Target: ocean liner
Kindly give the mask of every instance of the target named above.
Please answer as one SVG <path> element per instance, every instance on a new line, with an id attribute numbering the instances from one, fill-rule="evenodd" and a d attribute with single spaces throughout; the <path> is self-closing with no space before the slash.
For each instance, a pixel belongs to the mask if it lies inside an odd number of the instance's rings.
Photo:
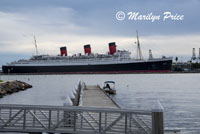
<path id="1" fill-rule="evenodd" d="M 124 50 L 122 51 L 117 49 L 116 43 L 114 42 L 109 43 L 109 52 L 106 54 L 94 54 L 91 52 L 91 48 L 90 44 L 84 46 L 84 50 L 85 54 L 83 55 L 79 54 L 75 54 L 71 56 L 68 56 L 67 51 L 67 47 L 60 47 L 60 55 L 55 56 L 45 55 L 36 55 L 27 60 L 23 59 L 2 66 L 3 73 L 69 73 L 74 74 L 79 73 L 77 74 L 88 73 L 124 73 L 147 72 L 171 72 L 172 59 L 171 57 L 153 58 L 151 51 L 149 49 L 149 58 L 144 60 L 140 47 L 139 38 L 137 34 L 137 58 L 131 58 L 131 52 Z M 36 39 L 35 44 L 36 46 Z M 37 53 L 37 46 L 36 51 Z"/>

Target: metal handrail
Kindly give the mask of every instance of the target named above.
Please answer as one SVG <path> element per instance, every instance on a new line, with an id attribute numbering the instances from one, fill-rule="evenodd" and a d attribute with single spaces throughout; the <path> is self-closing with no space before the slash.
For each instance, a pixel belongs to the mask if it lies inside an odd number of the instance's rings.
<path id="1" fill-rule="evenodd" d="M 22 132 L 35 132 L 33 131 L 42 132 L 61 132 L 63 133 L 68 132 L 72 133 L 77 132 L 79 133 L 84 132 L 91 133 L 89 132 L 99 133 L 116 132 L 116 133 L 120 132 L 124 133 L 133 132 L 133 134 L 136 128 L 140 132 L 144 134 L 150 134 L 151 130 L 148 132 L 144 131 L 141 126 L 137 127 L 134 123 L 135 122 L 132 117 L 134 115 L 143 115 L 151 117 L 151 111 L 137 110 L 122 109 L 104 108 L 82 107 L 72 106 L 59 106 L 25 105 L 0 104 L 0 131 L 9 132 L 15 132 L 13 131 Z M 58 116 L 59 113 L 59 118 Z"/>
<path id="2" fill-rule="evenodd" d="M 72 106 L 66 106 L 68 107 L 63 106 L 59 106 L 43 105 L 28 105 L 12 104 L 0 104 L 0 109 L 5 108 L 19 109 L 21 108 L 25 109 L 24 108 L 28 110 L 36 109 L 43 110 L 50 110 L 48 109 L 55 110 L 69 111 L 84 112 L 88 111 L 91 112 L 100 112 L 117 113 L 129 113 L 145 115 L 151 115 L 152 112 L 147 110 L 139 110 L 127 109 L 123 109 L 107 108 L 100 108 L 90 107 L 86 107 L 80 106 L 82 107 Z"/>

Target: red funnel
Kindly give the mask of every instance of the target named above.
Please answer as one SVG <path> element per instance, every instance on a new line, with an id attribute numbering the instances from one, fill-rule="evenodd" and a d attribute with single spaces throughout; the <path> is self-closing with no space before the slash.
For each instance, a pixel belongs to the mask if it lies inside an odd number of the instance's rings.
<path id="1" fill-rule="evenodd" d="M 109 42 L 109 52 L 112 56 L 116 51 L 116 47 L 115 42 L 111 42 L 110 44 Z"/>
<path id="2" fill-rule="evenodd" d="M 67 56 L 67 48 L 65 47 L 60 47 L 60 51 L 62 57 L 64 55 Z"/>
<path id="3" fill-rule="evenodd" d="M 90 55 L 91 53 L 91 48 L 89 43 L 88 45 L 84 45 L 84 50 L 85 54 L 86 54 Z"/>

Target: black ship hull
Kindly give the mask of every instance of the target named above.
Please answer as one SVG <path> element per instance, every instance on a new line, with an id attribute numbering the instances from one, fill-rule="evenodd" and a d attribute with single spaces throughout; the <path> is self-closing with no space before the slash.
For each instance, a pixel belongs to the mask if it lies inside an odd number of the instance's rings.
<path id="1" fill-rule="evenodd" d="M 8 65 L 2 66 L 3 72 L 4 73 L 65 73 L 74 74 L 78 73 L 82 74 L 87 73 L 125 73 L 144 72 L 170 72 L 171 70 L 172 60 L 168 59 L 170 60 L 149 61 L 145 62 L 139 62 L 111 64 L 91 65 L 63 65 L 55 66 L 51 65 L 45 66 L 30 66 L 32 65 L 26 66 L 28 65 L 24 66 L 22 65 L 20 66 L 16 66 Z"/>

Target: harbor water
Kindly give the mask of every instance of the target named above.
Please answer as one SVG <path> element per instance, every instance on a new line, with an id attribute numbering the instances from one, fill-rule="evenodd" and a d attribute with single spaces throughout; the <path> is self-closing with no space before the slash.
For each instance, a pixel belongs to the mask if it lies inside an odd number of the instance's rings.
<path id="1" fill-rule="evenodd" d="M 1 75 L 1 79 L 6 80 L 20 80 L 31 84 L 33 88 L 20 92 L 5 96 L 0 99 L 0 104 L 20 104 L 43 105 L 62 105 L 66 100 L 66 98 L 74 87 L 78 80 L 83 80 L 86 84 L 93 85 L 99 84 L 97 85 L 103 86 L 104 81 L 111 80 L 116 81 L 116 86 L 117 94 L 111 97 L 123 108 L 134 109 L 141 109 L 150 110 L 154 103 L 158 100 L 161 102 L 165 109 L 164 117 L 165 121 L 165 129 L 180 129 L 182 133 L 193 133 L 197 134 L 200 133 L 200 74 L 189 74 L 118 74 L 78 75 Z"/>

